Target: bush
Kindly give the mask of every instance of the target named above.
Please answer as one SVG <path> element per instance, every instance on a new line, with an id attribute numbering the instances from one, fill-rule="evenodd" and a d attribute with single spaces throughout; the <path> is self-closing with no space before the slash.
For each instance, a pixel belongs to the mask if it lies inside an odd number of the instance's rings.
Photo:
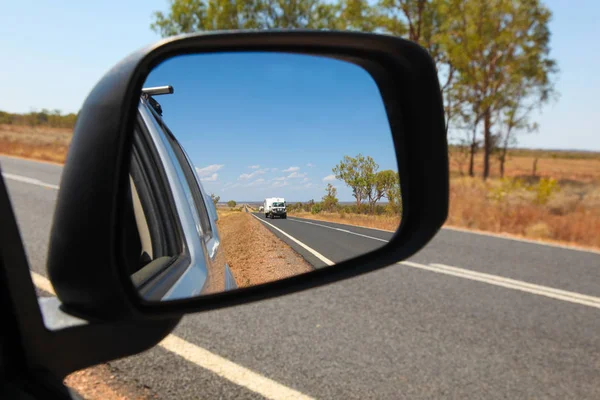
<path id="1" fill-rule="evenodd" d="M 322 207 L 321 203 L 315 203 L 311 208 L 311 213 L 314 214 L 318 214 L 322 211 Z"/>
<path id="2" fill-rule="evenodd" d="M 302 210 L 306 212 L 312 212 L 312 208 L 315 203 L 314 200 L 311 200 L 306 203 L 304 203 L 302 207 L 303 207 Z"/>
<path id="3" fill-rule="evenodd" d="M 542 178 L 537 184 L 532 186 L 530 190 L 532 190 L 535 194 L 535 204 L 545 205 L 554 193 L 560 190 L 558 183 L 555 179 L 551 178 Z"/>
<path id="4" fill-rule="evenodd" d="M 527 187 L 521 179 L 502 178 L 499 185 L 490 187 L 489 190 L 488 197 L 493 200 L 498 201 L 502 201 L 508 196 Z"/>

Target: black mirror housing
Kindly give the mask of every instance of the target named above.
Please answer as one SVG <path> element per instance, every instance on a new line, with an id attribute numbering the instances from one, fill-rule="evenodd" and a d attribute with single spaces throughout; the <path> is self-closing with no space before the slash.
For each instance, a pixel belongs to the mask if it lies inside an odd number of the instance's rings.
<path id="1" fill-rule="evenodd" d="M 409 41 L 389 36 L 371 34 L 295 30 L 291 31 L 229 32 L 184 35 L 163 40 L 124 59 L 103 77 L 89 95 L 80 112 L 64 169 L 52 227 L 48 259 L 48 273 L 58 297 L 67 311 L 74 314 L 106 320 L 173 318 L 189 312 L 205 311 L 269 298 L 312 288 L 373 271 L 410 257 L 423 247 L 438 231 L 446 219 L 448 210 L 448 152 L 442 99 L 435 64 L 424 49 Z M 389 243 L 373 252 L 338 264 L 332 267 L 270 283 L 192 299 L 149 304 L 139 297 L 128 275 L 118 266 L 121 261 L 117 245 L 122 202 L 126 192 L 136 110 L 145 78 L 153 68 L 165 60 L 176 55 L 236 51 L 290 52 L 336 58 L 356 64 L 368 71 L 380 90 L 390 124 L 401 177 L 403 212 L 401 226 Z"/>

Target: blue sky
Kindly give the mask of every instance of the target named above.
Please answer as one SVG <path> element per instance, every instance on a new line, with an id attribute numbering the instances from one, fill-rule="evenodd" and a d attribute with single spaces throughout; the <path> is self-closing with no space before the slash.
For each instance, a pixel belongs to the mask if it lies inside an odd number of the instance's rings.
<path id="1" fill-rule="evenodd" d="M 273 197 L 284 197 L 292 201 L 318 200 L 323 196 L 325 186 L 330 183 L 337 187 L 340 201 L 352 201 L 350 190 L 332 176 L 332 168 L 346 155 L 354 156 L 360 153 L 372 156 L 382 169 L 396 169 L 396 160 L 388 122 L 378 89 L 369 74 L 360 67 L 341 61 L 311 56 L 276 53 L 224 53 L 218 54 L 181 56 L 168 60 L 153 71 L 147 79 L 145 86 L 173 85 L 175 94 L 156 97 L 163 109 L 163 118 L 185 149 L 197 168 L 206 189 L 219 195 L 224 200 L 250 201 Z"/>
<path id="2" fill-rule="evenodd" d="M 88 93 L 104 72 L 132 51 L 160 39 L 149 27 L 153 10 L 166 10 L 167 0 L 140 0 L 91 2 L 76 0 L 33 1 L 22 0 L 3 3 L 0 19 L 0 46 L 2 50 L 0 110 L 15 112 L 27 112 L 34 108 L 60 109 L 69 112 L 77 112 Z M 530 147 L 600 150 L 600 137 L 594 118 L 600 107 L 600 75 L 597 71 L 600 60 L 600 26 L 596 23 L 600 12 L 600 2 L 593 0 L 568 1 L 554 0 L 546 2 L 555 15 L 551 23 L 552 39 L 552 55 L 558 62 L 561 72 L 556 86 L 562 97 L 554 104 L 546 106 L 538 119 L 540 132 L 520 137 L 520 145 Z"/>

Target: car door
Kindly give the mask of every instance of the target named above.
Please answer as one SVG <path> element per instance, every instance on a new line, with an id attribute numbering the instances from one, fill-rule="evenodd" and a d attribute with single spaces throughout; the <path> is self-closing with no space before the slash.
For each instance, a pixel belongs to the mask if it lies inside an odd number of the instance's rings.
<path id="1" fill-rule="evenodd" d="M 221 244 L 216 223 L 216 211 L 215 217 L 211 217 L 202 186 L 189 157 L 181 145 L 155 110 L 142 101 L 141 113 L 150 127 L 149 131 L 164 150 L 166 158 L 162 161 L 172 165 L 177 172 L 176 177 L 176 183 L 183 189 L 182 206 L 186 208 L 190 216 L 188 229 L 194 240 L 199 242 L 203 254 L 195 256 L 197 266 L 193 265 L 188 273 L 181 277 L 171 292 L 167 293 L 168 298 L 177 298 L 181 295 L 189 296 L 192 288 L 197 287 L 197 279 L 205 279 L 202 293 L 204 294 L 232 289 L 236 287 L 235 282 L 229 270 Z"/>

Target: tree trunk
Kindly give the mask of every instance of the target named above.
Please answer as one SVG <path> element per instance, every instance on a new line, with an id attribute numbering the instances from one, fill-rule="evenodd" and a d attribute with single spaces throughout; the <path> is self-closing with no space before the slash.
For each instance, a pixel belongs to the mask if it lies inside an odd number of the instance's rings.
<path id="1" fill-rule="evenodd" d="M 477 147 L 477 138 L 476 134 L 477 132 L 478 118 L 475 123 L 473 128 L 470 149 L 469 171 L 469 177 L 474 177 L 474 158 L 476 153 Z"/>
<path id="2" fill-rule="evenodd" d="M 505 170 L 505 162 L 507 153 L 507 149 L 506 145 L 502 148 L 502 152 L 501 155 L 499 159 L 500 165 L 499 167 L 500 171 L 500 178 L 504 178 Z"/>
<path id="3" fill-rule="evenodd" d="M 483 179 L 486 180 L 489 176 L 489 172 L 491 148 L 491 114 L 489 110 L 487 110 L 484 115 L 484 156 L 483 175 Z"/>
<path id="4" fill-rule="evenodd" d="M 469 175 L 470 177 L 474 177 L 474 160 L 476 145 L 476 143 L 472 143 L 471 146 L 470 151 L 469 170 Z"/>

